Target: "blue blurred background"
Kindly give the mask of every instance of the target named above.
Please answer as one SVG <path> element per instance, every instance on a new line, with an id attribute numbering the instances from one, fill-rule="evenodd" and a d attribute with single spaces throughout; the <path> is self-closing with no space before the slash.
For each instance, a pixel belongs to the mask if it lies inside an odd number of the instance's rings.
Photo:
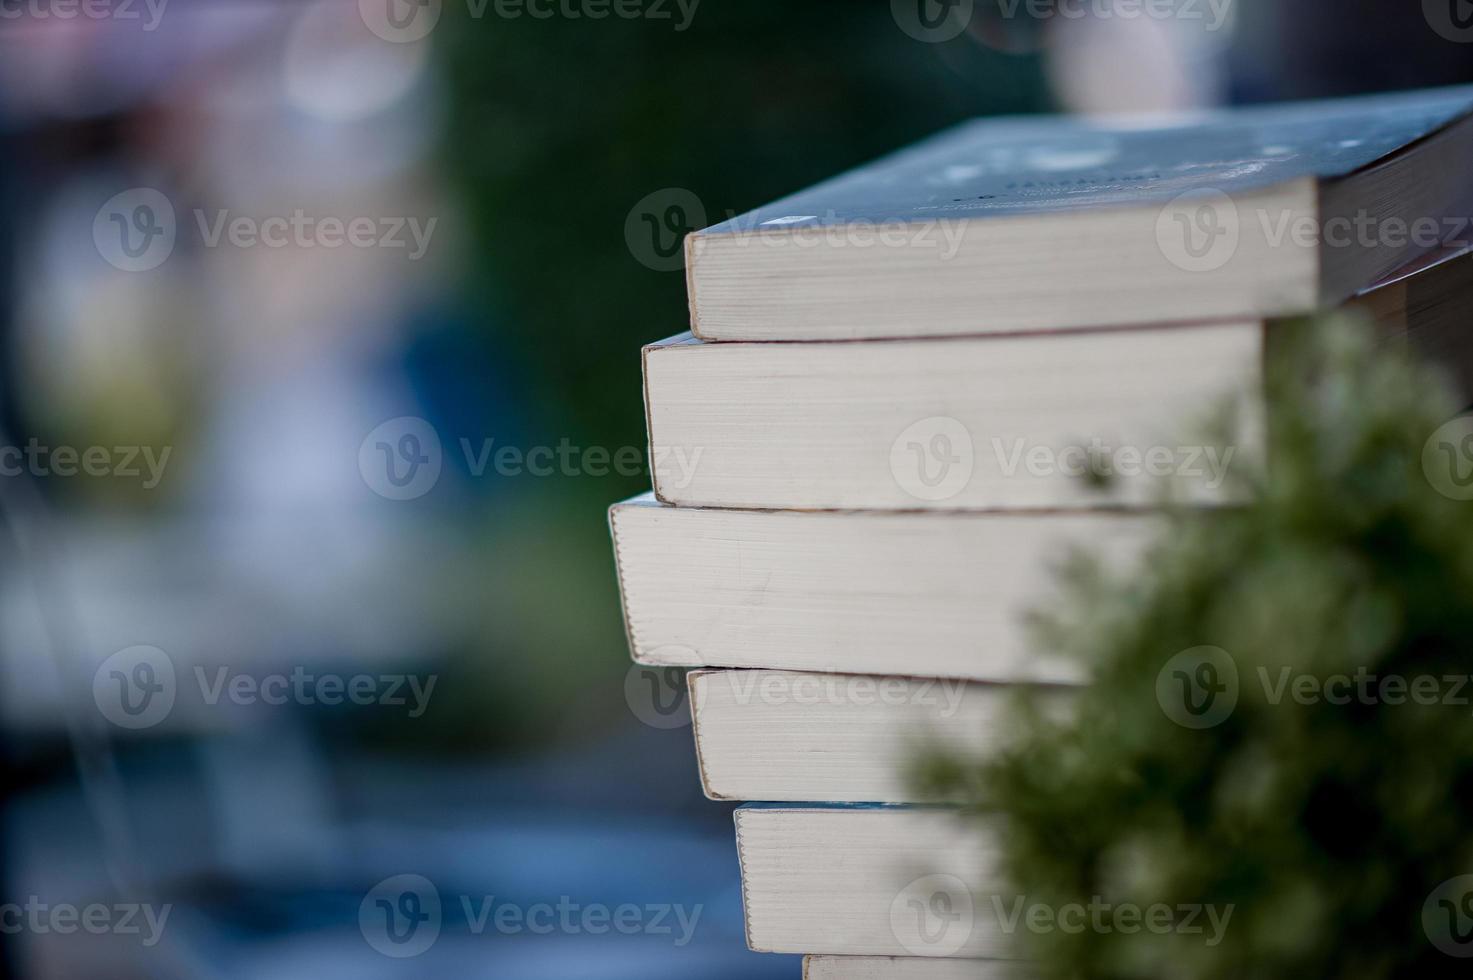
<path id="1" fill-rule="evenodd" d="M 1133 0 L 873 0 L 0 0 L 0 820 L 0 977 L 213 977 L 796 978 L 798 961 L 746 952 L 730 808 L 701 797 L 679 676 L 630 669 L 605 522 L 607 504 L 648 488 L 638 346 L 686 328 L 678 238 L 975 114 L 1173 109 L 1473 81 L 1473 29 L 1457 0 L 1169 0 L 1170 16 L 1125 16 Z M 56 909 L 97 916 L 86 929 Z"/>

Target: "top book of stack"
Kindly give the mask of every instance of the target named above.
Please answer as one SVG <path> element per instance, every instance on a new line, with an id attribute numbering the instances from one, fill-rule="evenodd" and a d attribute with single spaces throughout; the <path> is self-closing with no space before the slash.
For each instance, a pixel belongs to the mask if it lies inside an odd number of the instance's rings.
<path id="1" fill-rule="evenodd" d="M 865 167 L 686 238 L 693 333 L 710 341 L 840 340 L 984 334 L 1289 316 L 1340 302 L 1462 235 L 1473 209 L 1473 87 L 1155 117 L 1015 117 L 969 123 Z"/>

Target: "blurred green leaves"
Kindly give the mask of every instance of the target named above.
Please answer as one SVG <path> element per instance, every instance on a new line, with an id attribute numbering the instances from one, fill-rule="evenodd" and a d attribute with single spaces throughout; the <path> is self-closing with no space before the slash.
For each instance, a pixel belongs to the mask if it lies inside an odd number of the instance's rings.
<path id="1" fill-rule="evenodd" d="M 1269 364 L 1269 466 L 1244 476 L 1247 504 L 1227 511 L 1172 511 L 1169 530 L 1134 577 L 1075 576 L 1067 602 L 1045 615 L 1039 641 L 1085 662 L 1095 679 L 1067 718 L 1041 714 L 1021 698 L 1019 747 L 978 768 L 953 760 L 931 760 L 919 777 L 928 788 L 962 796 L 1003 823 L 1008 871 L 1019 892 L 1038 902 L 1203 903 L 1236 908 L 1224 942 L 1210 948 L 1199 935 L 1089 930 L 1020 937 L 1051 978 L 1357 978 L 1450 975 L 1459 964 L 1435 945 L 1445 912 L 1430 896 L 1439 885 L 1473 869 L 1473 685 L 1458 685 L 1473 672 L 1473 507 L 1437 491 L 1423 466 L 1423 447 L 1460 405 L 1439 376 L 1376 341 L 1360 322 L 1338 317 L 1278 332 Z M 1233 698 L 1199 729 L 1180 724 L 1182 704 L 1209 709 L 1214 696 Z M 1419 678 L 1435 679 L 1436 697 L 1414 698 L 1415 685 Z M 1216 647 L 1230 658 L 1206 668 L 1198 650 Z"/>

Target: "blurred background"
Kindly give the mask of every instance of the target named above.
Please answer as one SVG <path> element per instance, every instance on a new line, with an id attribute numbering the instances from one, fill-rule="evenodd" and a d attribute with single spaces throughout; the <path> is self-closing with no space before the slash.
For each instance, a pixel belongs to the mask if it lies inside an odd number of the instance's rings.
<path id="1" fill-rule="evenodd" d="M 687 326 L 679 238 L 976 114 L 1178 109 L 1473 81 L 1473 25 L 1459 0 L 1173 0 L 1146 17 L 1134 0 L 798 0 L 0 0 L 0 924 L 0 977 L 226 977 L 797 978 L 798 960 L 746 952 L 730 808 L 701 797 L 679 676 L 629 667 L 606 523 L 607 504 L 648 489 L 638 348 Z"/>

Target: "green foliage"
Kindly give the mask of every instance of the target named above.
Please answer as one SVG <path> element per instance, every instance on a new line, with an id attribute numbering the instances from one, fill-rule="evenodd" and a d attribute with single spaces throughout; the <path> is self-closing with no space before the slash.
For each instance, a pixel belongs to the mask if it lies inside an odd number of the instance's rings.
<path id="1" fill-rule="evenodd" d="M 1455 906 L 1423 908 L 1438 885 L 1473 871 L 1473 688 L 1442 679 L 1470 675 L 1467 641 L 1473 634 L 1473 505 L 1436 492 L 1422 466 L 1427 440 L 1460 408 L 1440 377 L 1379 345 L 1361 323 L 1340 317 L 1278 333 L 1267 371 L 1269 466 L 1238 474 L 1244 505 L 1216 511 L 1168 510 L 1167 528 L 1138 573 L 1122 579 L 1077 566 L 1069 574 L 1068 599 L 1039 622 L 1039 642 L 1084 662 L 1095 679 L 1067 717 L 1045 716 L 1020 695 L 1018 746 L 982 766 L 933 758 L 918 776 L 927 789 L 966 799 L 1003 835 L 1006 869 L 1019 895 L 1054 908 L 1099 897 L 1115 905 L 1209 903 L 1234 909 L 1220 944 L 1209 946 L 1205 935 L 1088 928 L 1079 933 L 1017 933 L 1047 978 L 1382 978 L 1466 974 L 1467 963 L 1439 951 L 1428 932 Z M 1214 681 L 1237 669 L 1237 701 L 1225 718 L 1191 719 L 1170 702 L 1178 680 L 1167 662 L 1204 645 L 1226 651 Z M 1313 697 L 1332 676 L 1376 678 L 1344 705 Z M 1421 704 L 1387 678 L 1436 678 L 1438 696 L 1457 703 Z"/>

